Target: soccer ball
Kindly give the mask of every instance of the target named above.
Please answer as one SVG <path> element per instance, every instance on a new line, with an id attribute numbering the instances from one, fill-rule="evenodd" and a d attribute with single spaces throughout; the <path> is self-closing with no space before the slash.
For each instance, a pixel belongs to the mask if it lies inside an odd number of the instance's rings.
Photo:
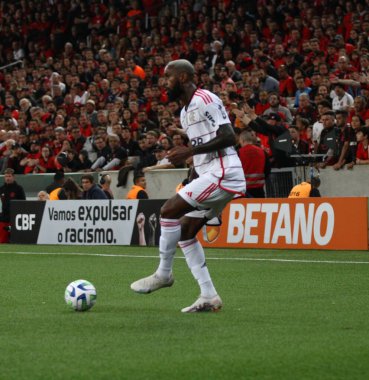
<path id="1" fill-rule="evenodd" d="M 96 290 L 94 286 L 88 281 L 80 279 L 72 282 L 67 287 L 65 291 L 65 300 L 67 304 L 72 308 L 77 311 L 84 311 L 88 310 L 95 304 L 97 295 L 96 294 Z"/>

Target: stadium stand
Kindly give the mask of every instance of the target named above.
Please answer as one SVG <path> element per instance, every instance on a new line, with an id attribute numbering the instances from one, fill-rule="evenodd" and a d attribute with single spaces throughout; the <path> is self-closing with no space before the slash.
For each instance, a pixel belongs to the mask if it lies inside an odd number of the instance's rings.
<path id="1" fill-rule="evenodd" d="M 286 129 L 296 125 L 301 140 L 307 144 L 309 153 L 325 152 L 326 157 L 320 166 L 331 165 L 333 169 L 353 168 L 356 162 L 356 146 L 360 142 L 360 165 L 368 163 L 367 133 L 361 129 L 369 126 L 369 15 L 365 1 L 356 0 L 345 2 L 315 0 L 313 7 L 308 1 L 213 1 L 197 0 L 167 1 L 137 0 L 47 1 L 27 2 L 22 0 L 4 3 L 1 9 L 0 82 L 0 174 L 7 168 L 13 168 L 16 174 L 47 173 L 63 170 L 68 173 L 105 170 L 154 166 L 157 159 L 154 153 L 157 144 L 170 144 L 182 138 L 179 117 L 180 105 L 168 100 L 163 76 L 165 65 L 172 60 L 185 57 L 195 65 L 197 85 L 218 94 L 225 104 L 237 131 L 248 128 L 247 118 L 255 113 L 264 127 L 264 132 L 258 131 L 259 145 L 266 151 L 273 168 L 302 164 L 303 160 L 290 158 L 290 151 L 280 150 L 279 155 L 288 155 L 287 159 L 275 159 L 275 123 Z M 345 123 L 329 122 L 324 115 L 327 111 L 345 112 Z M 333 137 L 334 145 L 330 144 L 320 135 Z M 291 151 L 295 141 L 291 138 Z"/>

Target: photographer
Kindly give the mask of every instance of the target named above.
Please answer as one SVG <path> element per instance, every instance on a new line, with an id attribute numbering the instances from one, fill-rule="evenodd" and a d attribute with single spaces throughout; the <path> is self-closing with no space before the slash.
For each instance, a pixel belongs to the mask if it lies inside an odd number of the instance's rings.
<path id="1" fill-rule="evenodd" d="M 273 167 L 285 167 L 289 166 L 289 160 L 285 152 L 276 148 L 275 143 L 276 138 L 284 134 L 287 130 L 283 124 L 279 114 L 272 113 L 268 115 L 267 121 L 262 118 L 257 116 L 254 110 L 245 103 L 242 110 L 234 108 L 232 111 L 245 127 L 248 127 L 257 133 L 267 136 L 269 145 L 271 149 L 272 154 L 269 158 L 270 162 Z"/>
<path id="2" fill-rule="evenodd" d="M 335 112 L 336 121 L 336 125 L 339 130 L 339 134 L 337 144 L 338 142 L 338 160 L 333 166 L 333 170 L 338 170 L 342 168 L 348 162 L 352 162 L 354 158 L 351 153 L 350 144 L 352 141 L 356 141 L 356 137 L 354 131 L 350 126 L 347 121 L 348 121 L 348 112 L 344 110 L 339 110 Z"/>
<path id="3" fill-rule="evenodd" d="M 305 158 L 301 155 L 305 155 L 309 154 L 309 144 L 305 141 L 301 140 L 300 135 L 299 128 L 298 130 L 297 126 L 291 125 L 288 130 L 290 134 L 291 140 L 291 149 L 290 156 L 301 156 L 299 157 L 289 157 L 290 163 L 289 167 L 290 166 L 299 166 L 306 165 L 306 163 Z"/>
<path id="4" fill-rule="evenodd" d="M 323 125 L 323 129 L 320 136 L 320 140 L 319 144 L 317 148 L 317 153 L 326 155 L 324 162 L 320 163 L 318 167 L 324 168 L 328 165 L 331 166 L 338 162 L 339 156 L 339 147 L 338 140 L 340 132 L 335 123 L 335 113 L 332 111 L 328 111 L 323 114 L 321 118 Z"/>

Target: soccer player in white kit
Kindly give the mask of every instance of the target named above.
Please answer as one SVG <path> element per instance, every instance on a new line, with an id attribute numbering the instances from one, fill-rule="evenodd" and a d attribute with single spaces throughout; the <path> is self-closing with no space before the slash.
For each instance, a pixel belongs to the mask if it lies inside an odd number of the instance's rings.
<path id="1" fill-rule="evenodd" d="M 189 267 L 200 288 L 200 297 L 191 305 L 181 310 L 185 312 L 218 311 L 222 306 L 222 301 L 213 284 L 207 267 L 203 248 L 196 238 L 197 233 L 207 221 L 219 215 L 229 201 L 236 195 L 244 195 L 246 191 L 246 184 L 241 162 L 234 147 L 235 143 L 235 135 L 226 111 L 221 100 L 214 94 L 206 90 L 198 89 L 194 83 L 194 67 L 188 60 L 176 60 L 170 62 L 165 69 L 165 74 L 167 81 L 168 95 L 171 100 L 181 100 L 184 106 L 181 112 L 181 123 L 191 143 L 189 147 L 174 147 L 167 154 L 168 159 L 174 164 L 180 163 L 193 156 L 194 167 L 199 177 L 193 180 L 164 204 L 161 210 L 161 235 L 159 244 L 160 262 L 156 272 L 152 275 L 137 281 L 131 284 L 131 289 L 139 293 L 150 293 L 161 288 L 172 286 L 174 282 L 172 267 L 177 244 L 182 249 Z"/>

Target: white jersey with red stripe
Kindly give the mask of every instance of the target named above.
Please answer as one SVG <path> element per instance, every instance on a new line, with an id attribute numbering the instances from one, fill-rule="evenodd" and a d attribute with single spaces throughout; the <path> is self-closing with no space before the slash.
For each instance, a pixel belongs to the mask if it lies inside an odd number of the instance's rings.
<path id="1" fill-rule="evenodd" d="M 209 91 L 197 88 L 188 106 L 183 108 L 181 112 L 181 123 L 189 138 L 192 146 L 202 145 L 215 138 L 220 125 L 227 124 L 231 124 L 227 113 L 221 99 Z M 227 148 L 213 152 L 202 154 L 194 155 L 193 159 L 195 169 L 199 176 L 206 175 L 221 188 L 233 193 L 242 194 L 246 192 L 246 184 L 241 162 L 234 147 L 227 147 Z"/>

